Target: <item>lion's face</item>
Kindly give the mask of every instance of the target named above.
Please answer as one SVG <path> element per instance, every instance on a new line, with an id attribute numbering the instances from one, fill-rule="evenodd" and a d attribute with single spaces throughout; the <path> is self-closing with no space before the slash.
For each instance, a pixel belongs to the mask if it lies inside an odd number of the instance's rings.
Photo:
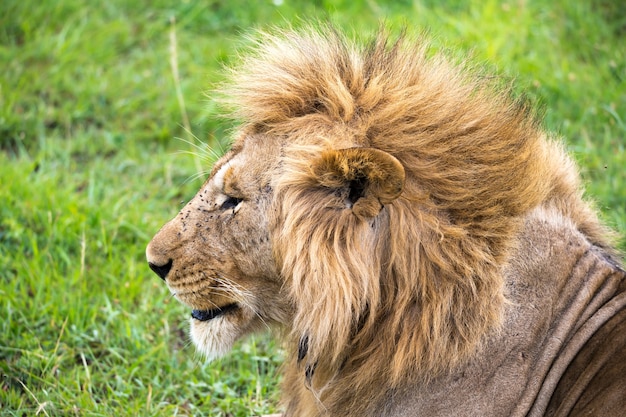
<path id="1" fill-rule="evenodd" d="M 287 308 L 282 301 L 279 274 L 273 259 L 269 216 L 273 195 L 272 176 L 278 148 L 266 142 L 261 148 L 256 137 L 248 137 L 239 141 L 232 150 L 217 162 L 210 177 L 191 201 L 181 210 L 179 214 L 162 228 L 150 243 L 146 251 L 151 268 L 164 279 L 173 295 L 191 309 L 191 336 L 197 347 L 211 359 L 226 353 L 238 338 L 267 323 L 284 321 L 287 314 Z"/>
<path id="2" fill-rule="evenodd" d="M 191 201 L 151 241 L 146 251 L 150 267 L 164 280 L 177 299 L 191 308 L 191 336 L 197 347 L 211 360 L 228 352 L 236 340 L 260 327 L 275 323 L 296 327 L 295 336 L 301 338 L 320 333 L 308 346 L 309 353 L 319 350 L 320 341 L 330 340 L 333 331 L 350 332 L 353 318 L 368 302 L 364 282 L 347 283 L 342 274 L 360 274 L 377 261 L 368 253 L 376 246 L 378 231 L 386 217 L 384 206 L 397 198 L 403 189 L 404 169 L 396 158 L 377 149 L 351 146 L 352 142 L 339 143 L 342 149 L 335 149 L 330 141 L 292 138 L 287 141 L 278 136 L 242 133 L 230 151 L 216 163 L 210 177 Z M 321 320 L 318 327 L 308 317 L 312 314 L 319 318 L 325 317 L 331 311 L 336 322 Z M 336 254 L 344 246 L 349 246 L 348 252 Z"/>

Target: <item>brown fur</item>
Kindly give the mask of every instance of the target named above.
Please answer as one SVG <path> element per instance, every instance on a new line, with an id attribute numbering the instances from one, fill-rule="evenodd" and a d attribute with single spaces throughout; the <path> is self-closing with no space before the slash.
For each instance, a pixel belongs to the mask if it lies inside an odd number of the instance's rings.
<path id="1" fill-rule="evenodd" d="M 265 322 L 277 322 L 288 330 L 284 391 L 288 416 L 348 416 L 375 415 L 390 393 L 416 383 L 422 384 L 464 366 L 503 325 L 507 303 L 503 272 L 516 252 L 526 217 L 540 206 L 565 218 L 594 245 L 608 251 L 607 233 L 581 195 L 576 168 L 558 143 L 546 137 L 525 106 L 467 70 L 429 52 L 426 42 L 390 41 L 384 33 L 364 48 L 353 44 L 330 27 L 297 32 L 263 35 L 257 49 L 236 68 L 224 93 L 241 123 L 233 149 L 214 170 L 214 174 L 232 160 L 234 168 L 224 175 L 225 186 L 214 186 L 218 181 L 210 178 L 190 205 L 191 221 L 221 233 L 220 237 L 183 224 L 185 210 L 158 234 L 148 248 L 148 259 L 155 265 L 175 260 L 167 282 L 177 295 L 191 290 L 195 295 L 180 299 L 196 309 L 235 302 L 246 307 L 211 322 L 227 321 L 234 340 Z M 234 188 L 244 202 L 231 217 L 219 208 L 225 194 L 232 196 Z M 185 263 L 211 272 L 197 272 L 191 280 L 178 267 Z M 215 290 L 217 282 L 230 288 L 226 293 Z"/>

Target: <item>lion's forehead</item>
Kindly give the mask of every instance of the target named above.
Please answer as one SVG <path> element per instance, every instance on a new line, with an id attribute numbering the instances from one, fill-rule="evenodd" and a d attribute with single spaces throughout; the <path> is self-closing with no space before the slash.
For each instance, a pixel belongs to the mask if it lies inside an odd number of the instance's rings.
<path id="1" fill-rule="evenodd" d="M 264 135 L 246 135 L 239 139 L 228 153 L 215 165 L 211 179 L 213 189 L 220 192 L 229 187 L 258 189 L 259 187 L 269 184 L 279 165 L 279 159 L 282 152 L 282 144 L 274 138 Z"/>
<path id="2" fill-rule="evenodd" d="M 214 170 L 214 172 L 209 182 L 211 186 L 212 191 L 222 193 L 230 186 L 237 184 L 243 184 L 251 179 L 246 177 L 255 177 L 250 175 L 250 171 L 254 171 L 254 164 L 249 163 L 249 159 L 244 152 L 232 153 L 232 152 L 219 161 Z"/>

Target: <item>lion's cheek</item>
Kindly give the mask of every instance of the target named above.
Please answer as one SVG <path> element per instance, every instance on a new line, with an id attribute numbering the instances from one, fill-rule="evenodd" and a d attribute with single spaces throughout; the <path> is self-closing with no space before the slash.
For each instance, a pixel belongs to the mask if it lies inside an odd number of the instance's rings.
<path id="1" fill-rule="evenodd" d="M 200 321 L 190 318 L 190 335 L 192 340 L 198 351 L 202 353 L 209 362 L 226 355 L 232 348 L 236 341 L 247 334 L 253 326 L 254 318 L 254 314 L 246 309 L 240 309 L 236 314 L 227 314 L 208 321 Z"/>

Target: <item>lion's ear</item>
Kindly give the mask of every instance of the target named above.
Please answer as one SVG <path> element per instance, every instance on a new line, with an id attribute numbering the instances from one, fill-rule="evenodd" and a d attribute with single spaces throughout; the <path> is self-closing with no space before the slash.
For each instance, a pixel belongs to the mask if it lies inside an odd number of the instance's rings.
<path id="1" fill-rule="evenodd" d="M 372 148 L 364 148 L 360 147 L 325 151 L 318 160 L 313 163 L 312 169 L 320 185 L 334 189 L 347 189 L 346 202 L 352 209 L 355 215 L 361 218 L 370 218 L 375 216 L 380 212 L 384 205 L 390 203 L 400 196 L 404 186 L 405 178 L 405 172 L 401 163 L 393 156 L 386 152 Z"/>

